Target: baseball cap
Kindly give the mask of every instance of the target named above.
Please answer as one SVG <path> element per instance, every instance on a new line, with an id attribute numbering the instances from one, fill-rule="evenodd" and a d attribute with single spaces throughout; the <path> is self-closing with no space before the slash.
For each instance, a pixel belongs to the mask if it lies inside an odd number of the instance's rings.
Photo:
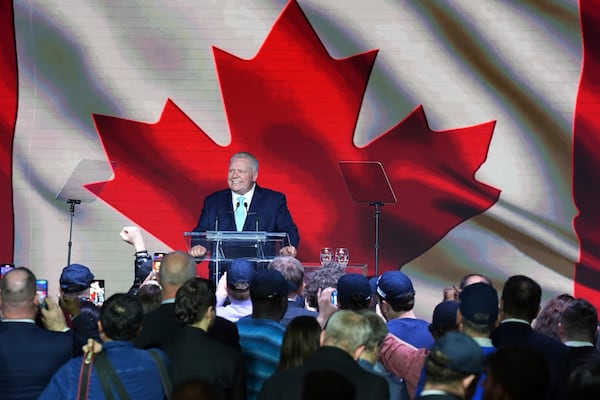
<path id="1" fill-rule="evenodd" d="M 250 284 L 250 294 L 252 299 L 266 299 L 287 297 L 288 291 L 288 285 L 286 280 L 282 274 L 279 271 L 271 269 L 265 269 L 257 272 L 252 280 Z"/>
<path id="2" fill-rule="evenodd" d="M 428 359 L 436 364 L 454 371 L 470 374 L 477 374 L 482 371 L 483 359 L 483 353 L 479 345 L 470 337 L 462 333 L 456 332 L 449 332 L 436 340 L 429 353 Z"/>
<path id="3" fill-rule="evenodd" d="M 460 312 L 465 319 L 476 324 L 483 324 L 488 325 L 496 322 L 498 315 L 498 298 L 496 290 L 487 283 L 480 282 L 466 286 L 460 294 Z"/>
<path id="4" fill-rule="evenodd" d="M 234 290 L 243 291 L 248 290 L 250 286 L 250 283 L 254 277 L 256 272 L 253 264 L 249 261 L 245 259 L 234 259 L 231 264 L 227 272 L 227 287 Z"/>
<path id="5" fill-rule="evenodd" d="M 64 268 L 59 279 L 60 287 L 64 293 L 78 293 L 90 287 L 90 283 L 94 280 L 95 277 L 88 267 L 80 264 L 70 264 Z"/>
<path id="6" fill-rule="evenodd" d="M 400 271 L 387 271 L 380 276 L 377 282 L 377 293 L 385 300 L 394 300 L 410 294 L 414 294 L 415 292 L 411 280 L 405 274 Z"/>
<path id="7" fill-rule="evenodd" d="M 338 301 L 341 306 L 352 303 L 353 299 L 358 300 L 369 300 L 371 297 L 371 289 L 369 283 L 369 279 L 365 276 L 361 274 L 345 274 L 338 279 L 337 286 L 337 295 Z"/>
<path id="8" fill-rule="evenodd" d="M 432 325 L 437 326 L 456 326 L 457 323 L 456 318 L 457 312 L 459 308 L 459 303 L 450 299 L 449 301 L 444 301 L 438 304 L 434 309 L 432 319 Z"/>

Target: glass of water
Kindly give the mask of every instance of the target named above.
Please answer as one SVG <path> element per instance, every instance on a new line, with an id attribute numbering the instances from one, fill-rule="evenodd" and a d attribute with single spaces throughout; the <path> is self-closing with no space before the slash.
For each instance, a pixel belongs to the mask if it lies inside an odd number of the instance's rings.
<path id="1" fill-rule="evenodd" d="M 335 254 L 335 258 L 336 262 L 344 266 L 348 265 L 349 259 L 349 253 L 348 248 L 336 248 Z"/>
<path id="2" fill-rule="evenodd" d="M 333 261 L 333 249 L 328 247 L 325 247 L 320 249 L 320 262 L 322 266 L 326 263 Z"/>

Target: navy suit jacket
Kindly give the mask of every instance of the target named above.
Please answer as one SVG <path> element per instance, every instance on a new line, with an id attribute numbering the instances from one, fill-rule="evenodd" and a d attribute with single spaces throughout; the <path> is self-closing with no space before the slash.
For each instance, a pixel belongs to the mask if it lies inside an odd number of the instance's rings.
<path id="1" fill-rule="evenodd" d="M 72 331 L 66 332 L 53 332 L 39 327 L 33 323 L 27 322 L 0 322 L 0 398 L 9 400 L 14 399 L 37 399 L 50 380 L 54 373 L 65 363 L 77 354 L 77 347 L 81 345 L 76 341 Z"/>
<path id="2" fill-rule="evenodd" d="M 247 215 L 243 230 L 249 231 L 284 232 L 288 234 L 290 244 L 297 247 L 299 242 L 299 237 L 297 228 L 288 209 L 286 198 L 282 193 L 260 187 L 256 184 L 252 200 L 249 206 Z M 226 189 L 214 193 L 206 197 L 200 217 L 194 231 L 201 232 L 216 230 L 221 231 L 236 231 L 234 212 L 233 208 L 231 190 Z"/>

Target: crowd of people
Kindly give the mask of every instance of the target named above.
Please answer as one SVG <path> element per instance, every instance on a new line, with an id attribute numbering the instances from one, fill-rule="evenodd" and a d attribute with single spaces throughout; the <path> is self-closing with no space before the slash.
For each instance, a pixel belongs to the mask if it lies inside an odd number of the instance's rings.
<path id="1" fill-rule="evenodd" d="M 5 399 L 153 398 L 190 399 L 492 399 L 592 399 L 600 395 L 600 352 L 596 346 L 598 327 L 597 310 L 587 301 L 564 294 L 552 299 L 541 309 L 542 287 L 530 277 L 522 275 L 510 276 L 499 293 L 485 276 L 469 274 L 457 288 L 443 292 L 444 298 L 426 319 L 415 316 L 416 291 L 409 276 L 400 271 L 389 271 L 370 279 L 362 274 L 345 274 L 339 264 L 329 263 L 307 275 L 301 262 L 292 256 L 275 257 L 267 269 L 257 271 L 254 265 L 246 259 L 235 260 L 218 282 L 196 277 L 196 260 L 186 252 L 177 251 L 165 254 L 159 271 L 142 278 L 146 256 L 136 248 L 136 278 L 130 292 L 111 295 L 100 308 L 88 302 L 89 287 L 95 275 L 85 266 L 76 263 L 65 267 L 61 276 L 59 302 L 48 296 L 41 305 L 35 289 L 35 274 L 21 266 L 7 273 L 0 282 L 2 321 L 0 325 L 0 392 Z M 132 244 L 139 231 L 130 226 L 121 235 Z"/>

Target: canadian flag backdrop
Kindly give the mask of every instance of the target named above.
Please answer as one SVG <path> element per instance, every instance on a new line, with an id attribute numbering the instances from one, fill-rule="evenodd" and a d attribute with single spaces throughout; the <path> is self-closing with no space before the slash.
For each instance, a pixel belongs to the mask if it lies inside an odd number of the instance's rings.
<path id="1" fill-rule="evenodd" d="M 235 151 L 249 151 L 260 159 L 258 184 L 284 192 L 301 236 L 299 259 L 315 263 L 320 247 L 349 247 L 351 263 L 366 263 L 374 275 L 375 208 L 352 200 L 337 162 L 342 161 L 376 161 L 382 163 L 398 201 L 380 208 L 380 271 L 402 268 L 415 282 L 420 310 L 427 314 L 441 298 L 441 289 L 458 281 L 464 274 L 478 272 L 490 276 L 499 288 L 510 274 L 528 274 L 542 284 L 545 299 L 564 292 L 586 297 L 600 307 L 600 213 L 598 116 L 597 105 L 600 6 L 593 0 L 528 2 L 491 0 L 405 1 L 320 0 L 170 1 L 13 0 L 0 3 L 0 114 L 1 260 L 31 267 L 39 278 L 49 279 L 51 293 L 56 293 L 59 275 L 67 260 L 71 214 L 65 198 L 84 198 L 73 214 L 71 261 L 89 265 L 111 293 L 126 290 L 131 283 L 133 248 L 119 239 L 121 226 L 140 225 L 150 252 L 185 248 L 183 233 L 195 226 L 205 195 L 224 187 L 228 159 Z"/>

